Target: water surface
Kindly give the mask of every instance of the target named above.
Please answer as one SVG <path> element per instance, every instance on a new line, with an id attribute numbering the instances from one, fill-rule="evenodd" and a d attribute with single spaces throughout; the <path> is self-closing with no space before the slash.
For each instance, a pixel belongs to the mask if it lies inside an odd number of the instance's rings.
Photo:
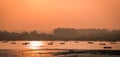
<path id="1" fill-rule="evenodd" d="M 119 57 L 120 55 L 118 55 L 120 52 L 119 53 L 120 49 L 120 43 L 119 41 L 115 42 L 97 41 L 0 41 L 0 56 L 3 57 L 54 57 L 52 56 L 57 57 Z M 110 52 L 96 52 L 96 50 L 101 50 L 105 51 L 106 49 L 106 51 L 110 50 Z M 112 53 L 113 51 L 117 51 L 118 51 L 115 55 L 115 52 L 114 53 L 113 55 Z M 112 47 L 110 48 L 103 48 L 105 47 Z M 77 51 L 78 52 L 75 52 L 73 50 Z M 87 51 L 88 52 L 83 52 L 83 51 Z M 95 52 L 90 52 L 93 51 Z M 80 51 L 79 53 L 78 51 Z M 71 51 L 72 50 L 72 53 Z"/>

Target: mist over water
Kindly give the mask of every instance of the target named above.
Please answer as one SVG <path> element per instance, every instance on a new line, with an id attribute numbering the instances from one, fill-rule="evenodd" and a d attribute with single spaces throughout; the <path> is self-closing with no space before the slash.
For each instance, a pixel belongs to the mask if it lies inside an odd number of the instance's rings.
<path id="1" fill-rule="evenodd" d="M 120 0 L 1 0 L 0 7 L 0 57 L 120 57 L 120 8 Z"/>

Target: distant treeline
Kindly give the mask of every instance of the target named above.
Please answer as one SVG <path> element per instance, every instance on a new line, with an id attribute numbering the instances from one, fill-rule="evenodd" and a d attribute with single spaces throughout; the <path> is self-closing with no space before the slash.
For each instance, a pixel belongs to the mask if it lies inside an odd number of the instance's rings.
<path id="1" fill-rule="evenodd" d="M 37 31 L 33 31 L 29 33 L 29 32 L 24 31 L 21 33 L 14 32 L 0 31 L 0 40 L 14 40 L 12 41 L 17 40 L 53 40 L 55 38 L 52 34 L 42 33 L 37 33 Z"/>
<path id="2" fill-rule="evenodd" d="M 37 31 L 27 32 L 25 31 L 21 33 L 14 32 L 0 31 L 0 40 L 2 41 L 3 40 L 7 40 L 5 41 L 9 40 L 7 41 L 12 40 L 74 40 L 89 41 L 120 41 L 120 30 L 97 30 L 96 32 L 96 29 L 91 29 L 93 30 L 89 29 L 82 29 L 80 30 L 79 31 L 79 35 L 67 38 L 66 36 L 66 38 L 57 36 L 53 33 L 54 34 L 42 33 L 38 33 Z"/>

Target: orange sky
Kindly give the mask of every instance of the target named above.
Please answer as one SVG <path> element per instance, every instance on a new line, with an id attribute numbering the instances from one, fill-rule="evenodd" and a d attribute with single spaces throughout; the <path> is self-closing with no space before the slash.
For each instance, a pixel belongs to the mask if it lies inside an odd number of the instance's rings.
<path id="1" fill-rule="evenodd" d="M 116 29 L 120 29 L 120 0 L 1 0 L 0 3 L 0 30 L 17 31 L 24 31 L 24 30 L 28 31 L 35 30 L 45 32 L 49 32 L 53 30 L 55 28 L 60 27 L 64 27 L 81 28 L 99 28 Z"/>

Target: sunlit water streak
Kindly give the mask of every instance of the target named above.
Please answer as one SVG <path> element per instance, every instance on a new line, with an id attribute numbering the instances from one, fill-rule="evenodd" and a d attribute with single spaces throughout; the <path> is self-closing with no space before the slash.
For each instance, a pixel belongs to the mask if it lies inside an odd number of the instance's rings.
<path id="1" fill-rule="evenodd" d="M 30 43 L 29 48 L 32 49 L 40 49 L 40 45 L 41 46 L 45 44 L 40 41 L 30 41 Z"/>
<path id="2" fill-rule="evenodd" d="M 50 53 L 65 52 L 68 50 L 49 50 L 50 49 L 74 49 L 87 50 L 91 50 L 89 49 L 94 50 L 104 50 L 103 46 L 104 47 L 105 46 L 109 46 L 113 47 L 109 50 L 120 50 L 120 43 L 119 41 L 115 42 L 108 42 L 104 41 L 100 42 L 101 41 L 94 41 L 96 42 L 92 41 L 8 41 L 8 42 L 6 41 L 2 42 L 4 41 L 0 41 L 0 57 L 54 57 L 52 56 L 59 57 L 65 57 L 65 55 L 56 55 L 56 56 Z M 84 53 L 80 54 L 67 54 L 66 57 L 119 57 L 120 55 L 115 55 L 105 54 L 103 55 L 99 54 L 95 54 Z M 49 45 L 48 44 L 48 43 L 54 43 Z M 21 45 L 24 43 L 26 43 L 25 45 Z M 103 45 L 100 45 L 101 42 Z M 48 50 L 44 50 L 44 49 L 48 49 Z"/>
<path id="3" fill-rule="evenodd" d="M 114 42 L 110 42 L 104 41 L 100 42 L 102 41 L 5 41 L 7 42 L 3 41 L 0 41 L 0 49 L 19 49 L 20 51 L 20 49 L 24 50 L 25 49 L 96 49 L 100 50 L 101 49 L 105 49 L 102 47 L 107 47 L 105 46 L 110 47 L 108 46 L 112 47 L 111 50 L 120 50 L 120 46 L 118 45 L 120 45 L 120 41 Z"/>

